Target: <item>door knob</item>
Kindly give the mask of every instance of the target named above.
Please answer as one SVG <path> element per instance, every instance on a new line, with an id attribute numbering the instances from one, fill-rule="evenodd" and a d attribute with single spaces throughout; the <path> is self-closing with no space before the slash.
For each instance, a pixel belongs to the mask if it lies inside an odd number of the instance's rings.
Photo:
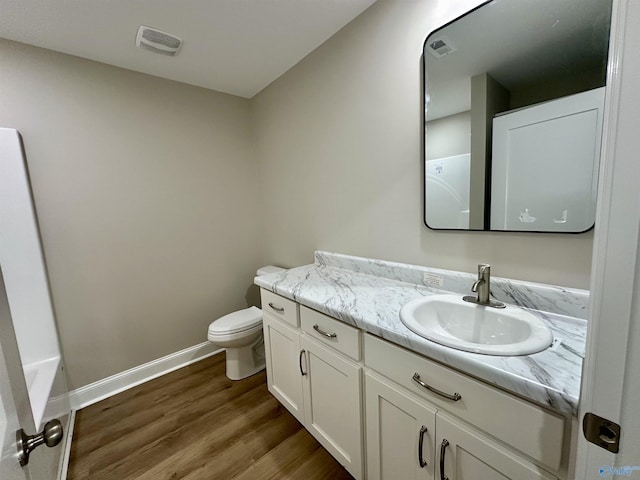
<path id="1" fill-rule="evenodd" d="M 18 456 L 20 465 L 24 467 L 28 464 L 30 454 L 34 449 L 43 444 L 49 447 L 55 447 L 61 442 L 63 435 L 63 427 L 59 420 L 55 419 L 46 423 L 42 432 L 34 435 L 26 435 L 23 429 L 16 431 Z"/>

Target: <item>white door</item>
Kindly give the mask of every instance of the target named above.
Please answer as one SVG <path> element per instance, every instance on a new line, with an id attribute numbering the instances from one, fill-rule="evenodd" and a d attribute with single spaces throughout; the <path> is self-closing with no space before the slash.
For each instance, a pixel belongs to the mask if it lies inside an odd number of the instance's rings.
<path id="1" fill-rule="evenodd" d="M 640 175 L 638 125 L 640 121 L 640 97 L 637 86 L 640 75 L 640 58 L 637 53 L 637 47 L 640 43 L 640 1 L 615 0 L 613 4 L 612 27 L 603 142 L 603 161 L 601 165 L 591 278 L 591 300 L 586 352 L 580 399 L 578 447 L 575 478 L 599 478 L 612 477 L 617 471 L 621 478 L 637 476 L 640 465 L 640 417 L 637 412 L 640 399 L 640 377 L 638 373 L 638 361 L 640 346 L 640 207 L 638 192 L 638 179 Z M 585 413 L 589 412 L 621 425 L 620 451 L 615 454 L 585 440 L 581 423 Z"/>
<path id="2" fill-rule="evenodd" d="M 8 305 L 3 281 L 0 277 L 0 397 L 0 435 L 2 439 L 2 450 L 0 460 L 0 477 L 4 480 L 19 480 L 31 478 L 26 470 L 19 466 L 16 447 L 16 432 L 24 421 L 24 428 L 33 428 L 33 422 L 30 417 L 29 402 L 25 384 L 21 369 L 21 363 L 11 317 Z"/>
<path id="3" fill-rule="evenodd" d="M 62 454 L 62 444 L 54 448 L 41 447 L 32 454 L 25 469 L 21 469 L 17 462 L 16 431 L 22 427 L 28 436 L 35 434 L 40 425 L 55 416 L 68 422 L 70 412 L 65 379 L 62 371 L 60 350 L 37 222 L 22 141 L 16 129 L 0 128 L 0 268 L 1 272 L 0 293 L 0 382 L 1 403 L 0 432 L 3 443 L 0 473 L 0 479 L 19 479 L 48 480 L 57 478 Z M 52 399 L 52 392 L 57 396 Z"/>
<path id="4" fill-rule="evenodd" d="M 55 452 L 45 452 L 46 447 L 42 446 L 30 454 L 29 464 L 22 468 L 19 464 L 16 443 L 16 432 L 22 427 L 28 435 L 36 433 L 32 415 L 30 402 L 24 377 L 3 278 L 0 271 L 0 437 L 2 441 L 2 448 L 0 460 L 0 480 L 45 480 L 56 479 L 58 472 L 58 465 L 56 461 L 59 456 L 62 445 L 55 447 Z"/>
<path id="5" fill-rule="evenodd" d="M 604 98 L 604 88 L 598 88 L 525 108 L 493 118 L 493 139 L 491 197 L 491 229 L 508 230 L 570 232 L 582 232 L 591 228 L 594 222 Z"/>
<path id="6" fill-rule="evenodd" d="M 366 416 L 366 444 L 367 476 L 368 480 L 430 480 L 434 478 L 434 453 L 436 409 L 410 396 L 398 388 L 368 372 L 365 374 Z"/>

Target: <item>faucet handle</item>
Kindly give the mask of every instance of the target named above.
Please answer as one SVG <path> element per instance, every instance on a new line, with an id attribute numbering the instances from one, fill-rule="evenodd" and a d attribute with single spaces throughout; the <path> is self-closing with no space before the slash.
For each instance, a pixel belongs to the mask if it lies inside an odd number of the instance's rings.
<path id="1" fill-rule="evenodd" d="M 491 264 L 478 264 L 478 273 L 479 275 L 487 273 L 490 273 Z"/>

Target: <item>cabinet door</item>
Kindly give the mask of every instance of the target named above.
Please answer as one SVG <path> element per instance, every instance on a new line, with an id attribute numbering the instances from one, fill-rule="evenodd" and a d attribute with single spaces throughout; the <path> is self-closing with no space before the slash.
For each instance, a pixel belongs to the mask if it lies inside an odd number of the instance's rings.
<path id="1" fill-rule="evenodd" d="M 358 480 L 363 477 L 361 393 L 361 373 L 362 367 L 336 352 L 305 336 L 301 335 L 301 346 L 305 353 L 306 360 L 305 364 L 306 370 L 303 379 L 305 426 L 326 449 Z"/>
<path id="2" fill-rule="evenodd" d="M 300 422 L 304 424 L 303 405 L 302 378 L 300 364 L 301 360 L 300 337 L 299 330 L 294 329 L 263 313 L 263 323 L 268 389 Z"/>
<path id="3" fill-rule="evenodd" d="M 437 479 L 448 480 L 557 480 L 557 478 L 516 454 L 496 444 L 493 440 L 478 433 L 449 417 L 438 412 L 436 422 L 437 441 L 435 446 L 438 460 L 437 471 Z M 526 435 L 531 432 L 522 431 L 522 435 Z M 512 426 L 517 429 L 517 424 Z"/>
<path id="4" fill-rule="evenodd" d="M 431 407 L 367 371 L 365 378 L 366 416 L 366 440 L 367 480 L 403 480 L 434 479 L 434 453 L 436 409 Z"/>

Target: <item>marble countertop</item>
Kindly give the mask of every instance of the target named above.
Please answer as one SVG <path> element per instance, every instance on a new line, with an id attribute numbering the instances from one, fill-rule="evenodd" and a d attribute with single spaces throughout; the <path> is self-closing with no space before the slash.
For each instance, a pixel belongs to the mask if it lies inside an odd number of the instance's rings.
<path id="1" fill-rule="evenodd" d="M 375 261 L 377 266 L 386 263 L 356 257 L 336 256 L 346 262 L 334 261 L 327 252 L 316 252 L 316 263 L 291 269 L 284 272 L 256 277 L 254 282 L 261 287 L 370 333 L 530 400 L 564 413 L 577 414 L 582 364 L 585 348 L 587 320 L 558 313 L 525 308 L 545 322 L 553 332 L 554 342 L 550 348 L 537 354 L 506 357 L 474 354 L 445 347 L 416 335 L 401 323 L 399 313 L 402 306 L 409 301 L 422 296 L 446 292 L 426 286 L 359 271 L 363 269 L 353 265 L 353 258 L 362 266 Z M 580 311 L 587 307 L 576 307 L 576 302 L 584 303 L 582 292 L 550 287 L 570 297 L 574 293 L 572 304 Z M 514 298 L 524 298 L 531 292 L 522 287 Z M 460 278 L 460 272 L 450 272 Z M 404 265 L 388 263 L 393 266 Z"/>

